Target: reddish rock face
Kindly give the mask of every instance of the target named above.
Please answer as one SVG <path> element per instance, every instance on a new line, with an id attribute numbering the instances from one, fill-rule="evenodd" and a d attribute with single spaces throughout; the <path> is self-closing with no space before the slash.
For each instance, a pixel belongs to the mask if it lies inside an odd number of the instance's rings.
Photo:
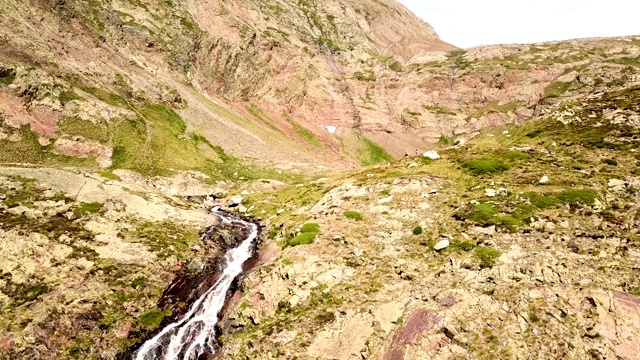
<path id="1" fill-rule="evenodd" d="M 404 360 L 404 350 L 405 346 L 410 344 L 417 340 L 426 333 L 433 329 L 439 321 L 438 317 L 430 311 L 422 309 L 417 311 L 410 315 L 406 323 L 397 331 L 390 348 L 385 357 L 386 360 Z"/>
<path id="2" fill-rule="evenodd" d="M 637 360 L 640 353 L 640 340 L 637 335 L 640 330 L 640 298 L 635 297 L 625 293 L 619 292 L 614 292 L 614 297 L 617 307 L 617 311 L 620 315 L 621 319 L 615 322 L 614 331 L 610 340 L 615 344 L 614 350 L 616 355 L 622 359 Z"/>
<path id="3" fill-rule="evenodd" d="M 15 344 L 14 341 L 11 336 L 7 336 L 1 339 L 0 340 L 0 349 L 11 350 Z"/>

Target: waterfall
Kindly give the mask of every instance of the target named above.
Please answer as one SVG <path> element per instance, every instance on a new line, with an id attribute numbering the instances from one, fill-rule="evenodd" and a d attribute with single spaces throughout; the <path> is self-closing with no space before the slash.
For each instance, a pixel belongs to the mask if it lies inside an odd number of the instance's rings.
<path id="1" fill-rule="evenodd" d="M 225 262 L 223 272 L 215 284 L 202 295 L 192 306 L 186 314 L 177 321 L 167 326 L 153 338 L 145 342 L 134 355 L 133 360 L 196 360 L 203 353 L 214 354 L 215 326 L 218 320 L 218 315 L 224 305 L 227 293 L 235 278 L 242 274 L 242 264 L 252 256 L 253 243 L 258 235 L 258 229 L 257 225 L 231 216 L 214 210 L 224 223 L 236 225 L 251 229 L 250 235 L 239 245 L 235 248 L 228 250 L 224 256 Z"/>

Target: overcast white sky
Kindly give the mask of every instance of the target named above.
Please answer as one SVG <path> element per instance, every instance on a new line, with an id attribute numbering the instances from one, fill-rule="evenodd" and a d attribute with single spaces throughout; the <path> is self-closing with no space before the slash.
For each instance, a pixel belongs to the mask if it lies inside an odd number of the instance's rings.
<path id="1" fill-rule="evenodd" d="M 526 43 L 587 37 L 600 37 L 630 35 L 640 35 L 640 0 L 463 0 L 398 0 L 420 17 L 433 26 L 443 40 L 459 47 L 467 47 L 490 44 Z"/>

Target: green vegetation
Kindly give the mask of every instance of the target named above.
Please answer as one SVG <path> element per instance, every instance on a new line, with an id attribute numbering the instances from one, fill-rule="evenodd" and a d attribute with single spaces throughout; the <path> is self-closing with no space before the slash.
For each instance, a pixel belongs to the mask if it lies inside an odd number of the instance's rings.
<path id="1" fill-rule="evenodd" d="M 0 68 L 0 84 L 8 85 L 12 83 L 15 80 L 16 74 L 15 70 L 8 68 Z"/>
<path id="2" fill-rule="evenodd" d="M 520 101 L 516 101 L 500 105 L 498 101 L 495 101 L 481 108 L 476 109 L 468 118 L 479 118 L 485 115 L 495 113 L 506 113 L 513 112 L 523 105 Z"/>
<path id="3" fill-rule="evenodd" d="M 162 222 L 145 222 L 138 225 L 136 229 L 128 233 L 127 236 L 131 241 L 141 242 L 147 245 L 151 251 L 155 252 L 161 258 L 166 258 L 173 256 L 180 260 L 186 259 L 191 255 L 189 249 L 200 239 L 196 230 L 167 220 Z"/>
<path id="4" fill-rule="evenodd" d="M 391 161 L 394 158 L 390 155 L 381 147 L 365 137 L 361 135 L 357 135 L 360 147 L 357 156 L 362 166 L 367 166 L 374 165 Z"/>
<path id="5" fill-rule="evenodd" d="M 489 204 L 476 204 L 471 212 L 467 214 L 466 218 L 472 221 L 481 225 L 486 226 L 495 224 L 494 219 L 495 214 L 496 216 L 499 212 L 493 205 Z"/>
<path id="6" fill-rule="evenodd" d="M 63 106 L 67 103 L 74 100 L 79 100 L 84 99 L 72 90 L 67 90 L 69 91 L 62 91 L 58 97 L 59 101 Z"/>
<path id="7" fill-rule="evenodd" d="M 4 130 L 19 137 L 20 141 L 9 141 L 8 139 L 0 140 L 0 148 L 3 148 L 0 152 L 0 163 L 28 163 L 43 166 L 73 166 L 83 168 L 93 168 L 98 167 L 94 158 L 88 158 L 84 159 L 58 154 L 55 150 L 53 144 L 42 146 L 38 140 L 38 135 L 31 131 L 28 126 L 23 126 L 18 129 L 9 129 L 5 128 Z"/>
<path id="8" fill-rule="evenodd" d="M 414 235 L 419 235 L 423 233 L 423 229 L 422 227 L 418 225 L 419 226 L 414 227 L 412 231 Z"/>
<path id="9" fill-rule="evenodd" d="M 402 72 L 402 65 L 397 61 L 395 61 L 388 65 L 388 67 L 389 69 L 397 72 Z"/>
<path id="10" fill-rule="evenodd" d="M 374 72 L 371 70 L 370 70 L 363 72 L 359 71 L 355 72 L 353 76 L 359 81 L 374 82 L 376 81 L 376 77 Z"/>
<path id="11" fill-rule="evenodd" d="M 570 88 L 572 84 L 571 82 L 567 82 L 555 81 L 550 84 L 545 88 L 543 97 L 546 99 L 548 98 L 552 98 L 559 97 L 563 94 Z"/>
<path id="12" fill-rule="evenodd" d="M 186 18 L 182 17 L 181 16 L 180 21 L 181 25 L 188 29 L 190 31 L 198 31 L 200 30 L 197 24 Z"/>
<path id="13" fill-rule="evenodd" d="M 319 224 L 315 223 L 305 223 L 301 228 L 300 232 L 304 233 L 308 233 L 313 232 L 317 233 L 320 231 L 320 227 Z"/>
<path id="14" fill-rule="evenodd" d="M 98 171 L 97 173 L 103 177 L 110 180 L 121 180 L 121 178 L 117 175 L 115 174 L 111 171 Z"/>
<path id="15" fill-rule="evenodd" d="M 384 196 L 386 196 L 390 195 L 390 190 L 388 189 L 384 189 L 380 191 L 380 194 Z"/>
<path id="16" fill-rule="evenodd" d="M 102 143 L 107 143 L 109 139 L 109 130 L 107 125 L 101 120 L 95 123 L 74 117 L 64 117 L 58 124 L 59 127 L 62 133 L 73 136 L 81 136 L 87 139 L 96 141 Z"/>
<path id="17" fill-rule="evenodd" d="M 438 140 L 438 144 L 442 146 L 451 146 L 453 143 L 453 138 L 449 136 L 441 135 L 440 136 Z"/>
<path id="18" fill-rule="evenodd" d="M 581 204 L 588 205 L 593 205 L 597 197 L 597 193 L 594 189 L 569 189 L 557 193 L 547 194 L 541 194 L 529 192 L 522 195 L 522 197 L 528 199 L 532 206 L 541 209 L 545 209 L 552 206 L 563 205 L 577 205 Z"/>
<path id="19" fill-rule="evenodd" d="M 359 221 L 363 220 L 363 216 L 360 212 L 354 211 L 348 211 L 344 213 L 344 215 L 346 218 L 354 220 Z"/>
<path id="20" fill-rule="evenodd" d="M 597 197 L 597 192 L 592 189 L 569 189 L 556 194 L 556 197 L 564 204 L 575 205 L 582 204 L 589 205 L 593 205 Z"/>
<path id="21" fill-rule="evenodd" d="M 288 122 L 292 125 L 295 132 L 300 138 L 312 145 L 318 148 L 323 149 L 324 147 L 323 143 L 311 132 L 305 128 L 301 126 L 291 118 L 287 117 Z"/>
<path id="22" fill-rule="evenodd" d="M 416 118 L 422 116 L 422 113 L 410 110 L 411 109 L 405 109 L 404 112 L 409 115 Z"/>
<path id="23" fill-rule="evenodd" d="M 498 250 L 490 247 L 484 246 L 479 247 L 474 250 L 474 255 L 479 261 L 480 259 L 480 264 L 482 268 L 492 268 L 495 264 L 497 259 L 501 256 L 501 252 Z"/>
<path id="24" fill-rule="evenodd" d="M 552 195 L 548 195 L 532 192 L 529 192 L 522 194 L 522 198 L 528 199 L 531 205 L 539 209 L 545 209 L 555 205 L 558 203 L 557 198 Z"/>
<path id="25" fill-rule="evenodd" d="M 467 52 L 467 51 L 463 49 L 458 49 L 450 51 L 447 55 L 447 58 L 451 65 L 460 70 L 464 70 L 470 67 L 471 63 L 466 59 L 465 60 L 464 56 Z"/>
<path id="26" fill-rule="evenodd" d="M 84 203 L 79 206 L 75 209 L 74 208 L 74 213 L 75 215 L 80 217 L 89 215 L 97 213 L 101 211 L 104 205 L 104 204 L 96 202 L 92 203 Z"/>
<path id="27" fill-rule="evenodd" d="M 165 317 L 171 315 L 171 311 L 164 311 L 157 308 L 153 308 L 141 314 L 138 320 L 140 325 L 144 328 L 148 330 L 153 330 L 159 327 Z"/>
<path id="28" fill-rule="evenodd" d="M 38 297 L 51 291 L 51 289 L 49 285 L 45 283 L 36 283 L 36 284 L 24 286 L 16 287 L 16 290 L 10 295 L 13 300 L 13 306 L 16 307 L 32 301 L 37 299 Z"/>
<path id="29" fill-rule="evenodd" d="M 98 99 L 110 105 L 115 106 L 126 108 L 130 108 L 130 103 L 118 94 L 108 92 L 108 91 L 99 88 L 86 86 L 81 86 L 80 89 L 94 96 Z"/>
<path id="30" fill-rule="evenodd" d="M 146 277 L 142 276 L 137 276 L 131 283 L 131 287 L 135 289 L 141 289 L 145 287 L 146 287 L 149 282 L 149 281 Z"/>
<path id="31" fill-rule="evenodd" d="M 81 245 L 73 245 L 73 251 L 70 256 L 70 258 L 77 259 L 82 258 L 86 258 L 87 260 L 94 261 L 98 259 L 99 258 L 99 254 L 93 249 L 87 246 Z"/>
<path id="32" fill-rule="evenodd" d="M 292 238 L 287 241 L 284 247 L 303 245 L 309 244 L 313 243 L 316 237 L 320 233 L 320 228 L 319 224 L 315 223 L 307 223 L 302 226 L 298 235 Z"/>
<path id="33" fill-rule="evenodd" d="M 463 251 L 464 252 L 468 252 L 472 250 L 476 247 L 475 243 L 469 240 L 465 240 L 463 241 L 452 241 L 450 245 L 446 250 L 448 251 L 457 252 Z"/>
<path id="34" fill-rule="evenodd" d="M 510 166 L 504 162 L 500 159 L 492 156 L 487 156 L 482 158 L 476 159 L 471 159 L 463 162 L 462 167 L 468 170 L 471 174 L 476 175 L 484 175 L 488 174 L 501 173 L 510 169 Z"/>
<path id="35" fill-rule="evenodd" d="M 436 114 L 445 115 L 456 115 L 458 114 L 454 111 L 448 108 L 440 106 L 422 105 L 424 109 Z"/>

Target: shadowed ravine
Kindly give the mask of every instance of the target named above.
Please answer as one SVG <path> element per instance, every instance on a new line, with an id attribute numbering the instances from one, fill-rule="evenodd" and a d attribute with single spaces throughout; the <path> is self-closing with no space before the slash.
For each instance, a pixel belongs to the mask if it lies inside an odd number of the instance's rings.
<path id="1" fill-rule="evenodd" d="M 228 250 L 224 256 L 222 273 L 213 286 L 197 299 L 186 314 L 176 321 L 168 325 L 154 337 L 143 344 L 134 354 L 133 359 L 142 360 L 163 359 L 167 360 L 180 359 L 197 359 L 202 355 L 210 355 L 215 353 L 215 328 L 218 321 L 218 315 L 224 306 L 227 294 L 234 281 L 243 271 L 243 264 L 253 256 L 258 230 L 257 225 L 218 211 L 213 212 L 221 218 L 222 223 L 247 229 L 250 234 L 236 247 Z"/>

